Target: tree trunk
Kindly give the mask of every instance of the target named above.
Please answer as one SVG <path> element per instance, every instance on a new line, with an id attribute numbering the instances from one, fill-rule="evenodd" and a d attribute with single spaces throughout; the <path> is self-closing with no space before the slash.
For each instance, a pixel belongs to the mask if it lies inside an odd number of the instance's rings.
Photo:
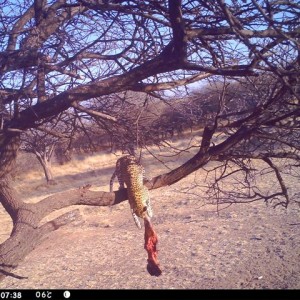
<path id="1" fill-rule="evenodd" d="M 51 160 L 53 151 L 49 154 L 51 155 L 47 155 L 46 150 L 45 153 L 41 153 L 36 150 L 34 152 L 43 169 L 47 184 L 55 184 L 55 181 L 53 176 Z"/>
<path id="2" fill-rule="evenodd" d="M 53 175 L 51 162 L 47 160 L 43 160 L 42 164 L 41 162 L 43 168 L 47 183 L 48 184 L 55 184 L 55 181 Z"/>
<path id="3" fill-rule="evenodd" d="M 88 188 L 76 189 L 72 191 L 58 194 L 53 197 L 49 197 L 37 203 L 24 203 L 21 198 L 16 192 L 11 185 L 11 180 L 9 174 L 13 167 L 19 146 L 19 134 L 12 134 L 1 131 L 0 136 L 0 202 L 11 218 L 13 223 L 13 228 L 9 238 L 0 245 L 0 280 L 7 276 L 12 276 L 19 279 L 23 278 L 10 272 L 19 264 L 18 263 L 40 243 L 44 235 L 74 221 L 79 221 L 81 217 L 78 209 L 64 214 L 49 222 L 39 226 L 41 220 L 50 213 L 57 210 L 74 204 L 83 205 L 81 204 L 92 205 L 112 205 L 123 201 L 127 198 L 126 191 L 114 193 L 96 192 L 88 191 Z"/>

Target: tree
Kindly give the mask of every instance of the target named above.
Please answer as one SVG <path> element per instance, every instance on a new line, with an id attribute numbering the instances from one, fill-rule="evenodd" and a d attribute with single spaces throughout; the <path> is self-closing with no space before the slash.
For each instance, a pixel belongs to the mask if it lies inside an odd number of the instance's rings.
<path id="1" fill-rule="evenodd" d="M 51 162 L 55 147 L 56 141 L 54 140 L 45 139 L 45 136 L 40 136 L 38 132 L 32 130 L 29 134 L 25 135 L 24 144 L 21 148 L 25 151 L 29 153 L 34 153 L 37 158 L 43 169 L 47 183 L 49 184 L 53 184 L 54 183 L 54 179 L 51 166 Z"/>
<path id="2" fill-rule="evenodd" d="M 204 121 L 204 130 L 210 126 L 214 128 L 214 135 L 211 142 L 220 145 L 225 144 L 218 142 L 219 138 L 225 142 L 234 137 L 241 128 L 251 127 L 255 130 L 248 136 L 237 140 L 234 146 L 222 149 L 223 153 L 216 158 L 211 159 L 219 163 L 206 167 L 207 177 L 206 187 L 201 183 L 196 184 L 191 188 L 200 187 L 206 194 L 207 202 L 218 204 L 246 203 L 261 200 L 274 203 L 274 207 L 280 205 L 287 207 L 290 202 L 298 202 L 298 193 L 287 190 L 294 188 L 283 178 L 287 174 L 299 178 L 299 100 L 291 93 L 282 94 L 278 87 L 278 78 L 261 74 L 260 78 L 243 79 L 232 83 L 224 84 L 218 102 L 214 99 L 213 103 L 219 103 L 218 107 L 214 105 L 214 109 L 208 108 L 208 114 L 211 118 Z M 268 173 L 273 173 L 277 181 L 279 189 L 274 191 L 263 189 L 258 181 L 263 179 Z M 205 110 L 207 99 L 203 93 L 195 93 L 192 97 L 196 97 L 196 105 L 203 104 L 200 115 L 205 115 Z M 257 159 L 265 163 L 264 167 L 257 168 Z"/>
<path id="3" fill-rule="evenodd" d="M 214 195 L 221 191 L 219 180 L 240 171 L 248 179 L 253 170 L 250 163 L 254 159 L 260 159 L 272 170 L 279 184 L 279 192 L 264 195 L 247 180 L 245 186 L 234 194 L 241 200 L 279 200 L 275 203 L 285 206 L 292 200 L 275 159 L 286 158 L 286 167 L 291 171 L 299 166 L 299 117 L 300 9 L 298 1 L 247 0 L 217 1 L 156 0 L 142 1 L 113 0 L 109 1 L 93 0 L 39 0 L 19 2 L 3 0 L 1 4 L 0 33 L 0 103 L 1 116 L 0 147 L 0 200 L 13 222 L 13 230 L 9 239 L 0 245 L 1 274 L 15 276 L 10 271 L 39 243 L 44 235 L 79 217 L 74 211 L 43 225 L 39 225 L 40 220 L 53 211 L 72 205 L 114 205 L 126 200 L 126 191 L 117 191 L 113 193 L 91 191 L 86 187 L 51 196 L 36 203 L 26 203 L 15 192 L 9 178 L 20 144 L 20 136 L 28 130 L 48 125 L 63 112 L 74 115 L 74 119 L 85 127 L 84 118 L 87 114 L 108 130 L 113 123 L 119 131 L 126 130 L 126 123 L 119 119 L 115 109 L 122 106 L 122 98 L 115 100 L 115 108 L 110 105 L 111 96 L 126 91 L 144 92 L 158 99 L 163 99 L 162 91 L 209 79 L 221 79 L 224 83 L 219 93 L 217 110 L 211 122 L 205 125 L 197 154 L 175 169 L 149 180 L 146 184 L 150 190 L 172 184 L 213 161 L 220 162 L 220 173 L 212 184 Z M 249 97 L 256 97 L 253 106 L 243 104 L 242 97 L 233 97 L 234 105 L 226 108 L 227 82 L 237 78 L 250 84 Z M 234 201 L 233 197 L 220 197 L 221 201 Z M 222 139 L 216 139 L 216 132 L 223 132 Z M 229 166 L 236 166 L 226 175 Z M 266 83 L 261 81 L 269 78 Z"/>

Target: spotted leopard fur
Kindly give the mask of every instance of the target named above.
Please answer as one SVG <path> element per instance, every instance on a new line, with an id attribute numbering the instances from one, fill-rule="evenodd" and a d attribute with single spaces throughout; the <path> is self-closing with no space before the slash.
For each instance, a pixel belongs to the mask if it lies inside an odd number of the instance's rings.
<path id="1" fill-rule="evenodd" d="M 117 160 L 116 165 L 116 169 L 111 179 L 110 184 L 110 191 L 113 192 L 113 181 L 117 176 L 120 186 L 119 190 L 125 188 L 124 184 L 126 184 L 128 194 L 128 198 L 133 218 L 138 228 L 142 228 L 139 219 L 140 218 L 149 220 L 152 216 L 152 212 L 149 193 L 148 189 L 144 186 L 143 182 L 145 171 L 142 165 L 139 164 L 135 157 L 131 155 L 127 155 L 122 157 Z"/>

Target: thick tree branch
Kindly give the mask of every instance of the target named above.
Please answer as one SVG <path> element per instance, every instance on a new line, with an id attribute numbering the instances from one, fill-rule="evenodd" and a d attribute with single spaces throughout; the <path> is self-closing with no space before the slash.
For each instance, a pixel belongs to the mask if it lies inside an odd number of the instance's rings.
<path id="1" fill-rule="evenodd" d="M 169 11 L 170 21 L 173 31 L 173 42 L 174 52 L 171 54 L 177 56 L 177 59 L 183 62 L 186 61 L 187 57 L 187 38 L 185 30 L 185 24 L 182 13 L 182 0 L 169 0 Z"/>
<path id="2" fill-rule="evenodd" d="M 1 148 L 0 155 L 0 180 L 6 176 L 11 170 L 13 168 L 19 147 L 20 139 L 20 133 L 11 132 L 7 132 L 5 133 L 0 131 L 0 150 Z"/>
<path id="3" fill-rule="evenodd" d="M 182 66 L 182 69 L 200 71 L 209 73 L 213 75 L 234 76 L 258 76 L 258 73 L 251 69 L 250 66 L 246 65 L 234 65 L 229 67 L 219 68 L 210 67 L 206 67 L 192 63 L 185 62 Z"/>
<path id="4" fill-rule="evenodd" d="M 23 32 L 23 29 L 26 23 L 33 17 L 34 11 L 33 5 L 28 8 L 28 9 L 14 25 L 10 33 L 8 42 L 6 50 L 7 54 L 8 53 L 15 50 L 16 46 L 17 39 L 19 35 Z M 1 53 L 0 55 L 0 62 L 1 60 Z"/>
<path id="5" fill-rule="evenodd" d="M 208 37 L 217 37 L 225 40 L 228 39 L 233 39 L 235 32 L 229 27 L 218 27 L 214 28 L 208 28 L 186 29 L 186 33 L 189 39 Z M 276 30 L 270 28 L 263 30 L 255 30 L 241 29 L 240 32 L 244 37 L 251 38 L 257 37 L 258 38 L 279 38 L 283 35 Z M 293 30 L 289 32 L 284 32 L 285 34 L 295 38 L 300 38 L 300 30 Z"/>
<path id="6" fill-rule="evenodd" d="M 116 122 L 117 122 L 117 118 L 114 117 L 97 111 L 90 109 L 78 104 L 78 103 L 74 101 L 71 106 L 78 110 L 82 112 L 84 112 L 91 116 L 96 117 L 98 117 L 102 119 L 111 121 Z"/>
<path id="7" fill-rule="evenodd" d="M 128 72 L 121 75 L 115 76 L 88 84 L 79 86 L 61 93 L 58 95 L 42 103 L 38 103 L 20 113 L 20 117 L 17 119 L 12 121 L 11 127 L 15 128 L 24 129 L 34 127 L 34 123 L 45 118 L 53 116 L 65 110 L 70 107 L 74 101 L 81 101 L 109 94 L 118 92 L 129 89 L 139 81 L 159 73 L 165 72 L 177 69 L 178 62 L 164 56 L 164 52 L 161 55 Z"/>
<path id="8" fill-rule="evenodd" d="M 122 190 L 112 193 L 100 191 L 90 191 L 88 186 L 55 194 L 46 198 L 35 204 L 35 208 L 37 212 L 41 212 L 40 219 L 46 216 L 52 212 L 73 205 L 80 205 L 103 206 L 108 206 L 115 205 L 123 201 L 127 200 L 127 194 L 126 190 Z"/>
<path id="9" fill-rule="evenodd" d="M 274 164 L 270 158 L 266 157 L 262 159 L 272 168 L 275 173 L 277 179 L 280 185 L 282 191 L 282 195 L 284 196 L 286 200 L 283 204 L 283 202 L 277 204 L 277 205 L 281 205 L 282 204 L 286 207 L 287 207 L 290 201 L 286 186 L 279 170 L 275 164 Z"/>
<path id="10" fill-rule="evenodd" d="M 32 49 L 38 49 L 46 39 L 50 36 L 69 18 L 86 10 L 84 7 L 80 7 L 70 8 L 63 12 L 57 15 L 57 11 L 65 2 L 65 0 L 58 0 L 53 5 L 48 8 L 44 18 L 40 18 L 38 25 L 32 28 L 29 34 L 23 42 L 20 50 L 15 50 L 15 42 L 17 37 L 21 32 L 11 35 L 11 40 L 7 49 L 7 51 L 0 53 L 0 76 L 5 72 L 38 65 L 38 62 L 40 55 L 37 51 L 32 51 Z M 31 7 L 22 19 L 22 21 L 17 22 L 15 31 L 25 25 L 29 18 L 33 17 L 34 11 L 33 7 Z"/>
<path id="11" fill-rule="evenodd" d="M 202 145 L 198 153 L 185 163 L 179 167 L 173 170 L 168 173 L 158 176 L 152 179 L 144 184 L 150 189 L 155 189 L 164 186 L 173 184 L 205 165 L 212 157 L 216 157 L 229 149 L 234 145 L 245 139 L 250 136 L 255 129 L 245 127 L 241 127 L 236 133 L 229 137 L 221 143 L 215 146 L 208 147 L 209 142 L 211 137 L 212 131 L 208 128 L 203 138 Z"/>
<path id="12" fill-rule="evenodd" d="M 155 91 L 166 90 L 181 86 L 185 86 L 192 83 L 211 77 L 213 75 L 210 73 L 202 73 L 201 71 L 201 73 L 194 75 L 188 77 L 184 79 L 180 79 L 172 81 L 166 82 L 157 83 L 149 84 L 143 83 L 139 83 L 132 87 L 131 90 L 135 91 L 146 92 L 146 93 Z"/>

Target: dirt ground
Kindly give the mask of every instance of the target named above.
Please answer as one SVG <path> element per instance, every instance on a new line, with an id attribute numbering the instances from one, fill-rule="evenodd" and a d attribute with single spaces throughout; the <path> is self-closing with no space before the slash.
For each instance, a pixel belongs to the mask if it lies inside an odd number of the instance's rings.
<path id="1" fill-rule="evenodd" d="M 43 243 L 27 256 L 15 271 L 17 275 L 29 277 L 21 280 L 8 277 L 0 283 L 0 288 L 87 289 L 261 289 L 300 289 L 300 207 L 290 207 L 286 210 L 280 208 L 274 209 L 261 204 L 234 205 L 216 214 L 216 206 L 200 206 L 198 199 L 188 197 L 175 191 L 190 180 L 188 178 L 172 186 L 151 192 L 154 214 L 153 222 L 159 237 L 159 258 L 163 274 L 159 277 L 151 277 L 146 270 L 147 253 L 143 248 L 143 230 L 137 229 L 131 217 L 127 201 L 113 208 L 96 208 L 88 207 L 82 208 L 83 220 L 60 229 L 48 236 Z"/>
<path id="2" fill-rule="evenodd" d="M 190 194 L 182 193 L 183 189 L 189 186 L 195 178 L 193 174 L 173 185 L 150 192 L 154 214 L 153 223 L 159 239 L 158 247 L 159 251 L 158 256 L 163 274 L 158 277 L 151 277 L 146 269 L 147 254 L 144 248 L 144 232 L 136 227 L 130 213 L 128 201 L 112 207 L 80 207 L 82 220 L 63 227 L 45 237 L 44 241 L 21 262 L 14 273 L 26 279 L 17 279 L 7 276 L 0 284 L 0 288 L 17 289 L 238 289 L 300 289 L 300 207 L 293 203 L 286 209 L 278 207 L 274 209 L 264 203 L 236 204 L 221 210 L 217 214 L 217 207 L 212 205 L 203 206 L 202 193 Z M 68 187 L 72 188 L 89 183 L 96 189 L 108 190 L 109 177 L 112 173 L 116 158 L 112 157 L 109 163 L 99 163 L 99 158 L 95 157 L 88 160 L 81 160 L 75 165 L 64 167 L 67 175 L 63 175 L 62 166 L 56 173 L 59 183 L 55 186 L 47 187 L 32 175 L 17 179 L 18 183 L 16 188 L 28 197 L 27 201 L 37 201 L 49 194 Z M 4 209 L 0 208 L 0 238 L 3 242 L 8 236 L 11 225 Z M 155 172 L 163 172 L 154 163 L 148 162 L 146 169 L 151 178 Z M 297 192 L 299 184 L 296 180 L 292 185 Z"/>

